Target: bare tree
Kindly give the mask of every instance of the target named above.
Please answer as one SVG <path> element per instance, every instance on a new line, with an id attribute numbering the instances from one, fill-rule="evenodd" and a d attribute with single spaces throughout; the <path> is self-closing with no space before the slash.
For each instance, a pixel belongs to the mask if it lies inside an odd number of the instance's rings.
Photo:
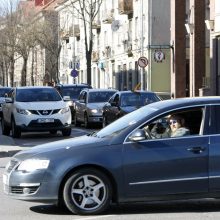
<path id="1" fill-rule="evenodd" d="M 17 34 L 17 30 L 19 19 L 18 14 L 14 11 L 16 11 L 18 1 L 9 0 L 7 1 L 3 1 L 0 3 L 1 29 L 0 38 L 1 60 L 1 68 L 2 72 L 3 84 L 6 85 L 10 84 L 10 86 L 14 86 L 14 65 L 15 61 L 14 59 L 15 49 Z M 9 73 L 10 83 L 8 83 L 8 75 Z"/>
<path id="2" fill-rule="evenodd" d="M 36 31 L 36 40 L 39 45 L 45 50 L 45 60 L 46 58 L 45 69 L 48 74 L 49 74 L 49 79 L 51 82 L 54 81 L 58 82 L 59 81 L 58 72 L 59 74 L 58 65 L 59 56 L 61 49 L 61 45 L 58 41 L 58 17 L 57 12 L 53 11 L 46 11 L 42 14 L 44 14 L 44 19 L 42 19 L 40 23 L 38 20 L 38 27 Z"/>
<path id="3" fill-rule="evenodd" d="M 85 50 L 87 65 L 87 83 L 91 85 L 91 62 L 93 46 L 93 40 L 92 25 L 99 12 L 103 0 L 71 0 L 70 2 L 73 9 L 73 15 L 78 18 L 82 20 L 84 30 L 85 40 L 84 39 L 85 46 Z"/>

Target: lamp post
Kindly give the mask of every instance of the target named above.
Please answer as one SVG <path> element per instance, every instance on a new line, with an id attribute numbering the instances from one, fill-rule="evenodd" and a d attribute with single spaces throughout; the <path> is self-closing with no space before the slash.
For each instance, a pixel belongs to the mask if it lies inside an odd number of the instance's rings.
<path id="1" fill-rule="evenodd" d="M 143 28 L 144 30 L 143 25 L 143 0 L 141 0 L 141 6 L 140 4 L 141 14 L 140 12 L 141 16 L 141 22 L 140 20 L 141 24 L 141 31 L 140 42 L 141 40 L 140 45 L 141 52 L 141 56 L 142 58 L 144 54 L 144 50 L 143 39 L 144 39 L 143 36 L 144 32 L 143 34 Z M 143 76 L 144 72 L 144 68 L 142 66 L 141 68 L 141 72 L 140 70 L 141 78 L 141 90 L 143 90 L 144 77 Z"/>

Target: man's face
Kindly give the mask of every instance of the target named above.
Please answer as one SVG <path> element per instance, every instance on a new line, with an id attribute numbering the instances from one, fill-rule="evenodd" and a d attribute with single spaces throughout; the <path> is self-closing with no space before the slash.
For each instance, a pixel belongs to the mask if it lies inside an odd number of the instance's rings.
<path id="1" fill-rule="evenodd" d="M 174 132 L 179 128 L 181 127 L 181 125 L 179 121 L 180 120 L 174 119 L 170 119 L 169 123 L 170 125 L 171 131 Z"/>

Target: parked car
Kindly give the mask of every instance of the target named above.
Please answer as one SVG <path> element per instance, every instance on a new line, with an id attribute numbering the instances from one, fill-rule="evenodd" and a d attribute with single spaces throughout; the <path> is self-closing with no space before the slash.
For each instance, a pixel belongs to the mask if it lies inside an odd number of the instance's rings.
<path id="1" fill-rule="evenodd" d="M 74 119 L 75 115 L 75 111 L 74 104 L 75 102 L 78 98 L 81 91 L 86 88 L 93 88 L 88 84 L 82 83 L 80 84 L 59 84 L 55 85 L 55 87 L 59 92 L 62 97 L 69 96 L 71 100 L 69 101 L 67 101 L 70 107 L 72 116 L 72 119 Z"/>
<path id="2" fill-rule="evenodd" d="M 92 123 L 102 123 L 102 109 L 104 105 L 109 99 L 117 90 L 113 89 L 85 89 L 83 90 L 82 90 L 79 96 L 79 101 L 78 99 L 75 103 L 75 125 L 80 125 L 78 124 L 84 123 L 85 127 L 89 127 Z"/>
<path id="3" fill-rule="evenodd" d="M 103 107 L 103 127 L 126 114 L 131 112 L 145 105 L 149 104 L 153 102 L 156 102 L 161 100 L 161 98 L 154 93 L 149 91 L 119 91 L 113 95 L 110 99 Z"/>
<path id="4" fill-rule="evenodd" d="M 9 87 L 0 87 L 0 119 L 2 116 L 2 106 L 5 101 L 5 95 L 13 88 Z"/>
<path id="5" fill-rule="evenodd" d="M 63 202 L 72 213 L 79 214 L 97 214 L 103 212 L 113 203 L 137 202 L 163 200 L 214 198 L 220 198 L 220 153 L 219 149 L 220 141 L 220 97 L 194 97 L 187 98 L 167 100 L 150 104 L 128 114 L 95 133 L 85 136 L 45 144 L 18 153 L 11 158 L 3 175 L 4 191 L 11 198 L 30 201 L 59 204 Z M 182 114 L 185 118 L 186 125 L 191 132 L 186 136 L 155 138 L 151 138 L 152 125 L 159 123 L 168 126 L 165 120 L 174 114 Z"/>
<path id="6" fill-rule="evenodd" d="M 71 133 L 71 114 L 70 109 L 68 105 L 62 98 L 56 89 L 52 87 L 25 87 L 18 87 L 8 93 L 8 98 L 5 98 L 5 102 L 2 108 L 3 113 L 3 117 L 1 122 L 2 126 L 2 135 L 9 135 L 11 129 L 13 138 L 20 138 L 21 132 L 30 131 L 50 131 L 50 133 L 55 134 L 59 130 L 62 132 L 63 136 L 69 136 Z"/>

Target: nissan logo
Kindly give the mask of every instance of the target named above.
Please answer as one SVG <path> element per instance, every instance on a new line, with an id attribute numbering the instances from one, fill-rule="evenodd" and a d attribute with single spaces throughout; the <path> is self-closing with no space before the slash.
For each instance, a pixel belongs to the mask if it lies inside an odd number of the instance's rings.
<path id="1" fill-rule="evenodd" d="M 48 113 L 47 109 L 46 111 L 45 109 L 42 113 L 43 115 L 47 115 Z"/>

